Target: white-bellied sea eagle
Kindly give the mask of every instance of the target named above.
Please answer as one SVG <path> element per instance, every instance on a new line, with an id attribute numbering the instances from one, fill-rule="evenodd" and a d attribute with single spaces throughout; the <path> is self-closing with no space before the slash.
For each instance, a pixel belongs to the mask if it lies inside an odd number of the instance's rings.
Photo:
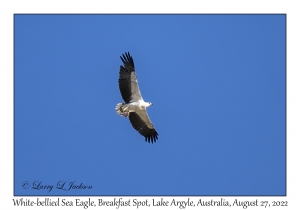
<path id="1" fill-rule="evenodd" d="M 121 116 L 129 117 L 130 122 L 134 129 L 138 131 L 142 135 L 144 136 L 146 141 L 150 143 L 156 142 L 158 138 L 158 134 L 150 120 L 146 111 L 146 108 L 152 105 L 152 103 L 144 101 L 142 97 L 139 89 L 133 60 L 129 52 L 124 54 L 120 57 L 123 63 L 120 67 L 119 78 L 118 82 L 121 95 L 125 103 L 118 103 L 115 109 L 117 113 Z"/>

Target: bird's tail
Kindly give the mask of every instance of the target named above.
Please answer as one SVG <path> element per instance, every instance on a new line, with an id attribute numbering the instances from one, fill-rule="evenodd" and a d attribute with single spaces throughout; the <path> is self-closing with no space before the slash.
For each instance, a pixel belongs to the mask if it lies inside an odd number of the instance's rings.
<path id="1" fill-rule="evenodd" d="M 116 111 L 118 115 L 123 116 L 124 116 L 124 113 L 122 108 L 124 104 L 122 103 L 118 103 L 115 109 L 115 111 Z"/>

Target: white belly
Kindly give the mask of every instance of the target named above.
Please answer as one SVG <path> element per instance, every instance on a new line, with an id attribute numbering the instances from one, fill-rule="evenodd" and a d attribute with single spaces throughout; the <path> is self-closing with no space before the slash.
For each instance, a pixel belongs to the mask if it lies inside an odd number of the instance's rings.
<path id="1" fill-rule="evenodd" d="M 134 102 L 127 104 L 127 105 L 129 112 L 133 112 L 139 110 L 144 110 L 145 108 L 139 105 L 141 104 L 138 102 Z"/>

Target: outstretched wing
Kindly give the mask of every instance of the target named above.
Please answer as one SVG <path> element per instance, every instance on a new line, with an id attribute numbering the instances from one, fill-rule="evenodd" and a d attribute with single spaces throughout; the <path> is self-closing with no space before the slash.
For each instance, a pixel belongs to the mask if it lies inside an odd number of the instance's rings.
<path id="1" fill-rule="evenodd" d="M 140 110 L 136 112 L 131 112 L 129 115 L 129 119 L 131 123 L 135 130 L 137 130 L 140 134 L 144 136 L 146 141 L 150 143 L 151 140 L 152 144 L 154 141 L 155 143 L 158 138 L 158 134 L 150 120 L 146 111 L 147 110 Z"/>
<path id="2" fill-rule="evenodd" d="M 122 65 L 120 66 L 119 79 L 119 87 L 122 97 L 125 102 L 125 103 L 134 102 L 142 99 L 142 98 L 138 85 L 138 83 L 135 71 L 133 59 L 132 58 L 129 53 L 126 53 L 121 56 L 120 57 L 123 63 L 123 67 Z"/>

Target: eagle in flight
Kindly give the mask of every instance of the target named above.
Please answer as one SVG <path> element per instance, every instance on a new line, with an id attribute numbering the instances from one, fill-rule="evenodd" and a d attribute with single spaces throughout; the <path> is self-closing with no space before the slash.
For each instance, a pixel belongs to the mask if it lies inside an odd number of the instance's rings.
<path id="1" fill-rule="evenodd" d="M 144 101 L 139 90 L 138 83 L 133 60 L 129 52 L 124 54 L 120 57 L 123 63 L 120 67 L 119 76 L 119 80 L 118 80 L 120 92 L 123 99 L 125 103 L 118 103 L 115 110 L 120 116 L 128 117 L 132 126 L 136 130 L 145 137 L 145 141 L 154 143 L 158 138 L 158 134 L 150 120 L 146 111 L 146 107 L 152 106 L 152 103 Z"/>

